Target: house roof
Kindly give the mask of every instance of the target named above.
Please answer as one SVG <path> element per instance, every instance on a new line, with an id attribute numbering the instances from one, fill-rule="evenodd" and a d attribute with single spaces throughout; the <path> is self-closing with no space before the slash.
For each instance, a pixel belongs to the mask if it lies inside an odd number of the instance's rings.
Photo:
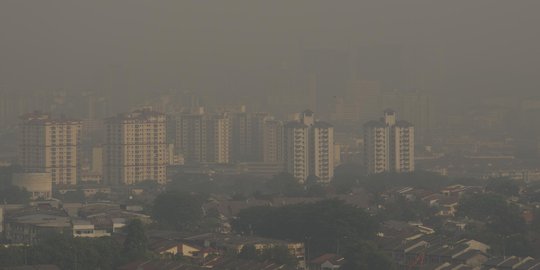
<path id="1" fill-rule="evenodd" d="M 172 248 L 177 247 L 180 243 L 176 241 L 164 239 L 151 238 L 148 245 L 149 249 L 153 251 L 160 252 L 166 251 Z"/>
<path id="2" fill-rule="evenodd" d="M 454 259 L 462 261 L 465 261 L 476 256 L 481 255 L 487 257 L 487 255 L 481 251 L 477 250 L 469 250 L 455 257 Z"/>
<path id="3" fill-rule="evenodd" d="M 533 259 L 531 259 L 521 264 L 516 268 L 514 269 L 519 270 L 523 270 L 536 269 L 540 269 L 540 261 Z M 536 266 L 537 268 L 532 268 Z"/>
<path id="4" fill-rule="evenodd" d="M 319 265 L 324 263 L 328 261 L 329 262 L 334 265 L 341 265 L 345 262 L 343 257 L 339 255 L 330 253 L 327 253 L 311 260 L 310 263 Z"/>

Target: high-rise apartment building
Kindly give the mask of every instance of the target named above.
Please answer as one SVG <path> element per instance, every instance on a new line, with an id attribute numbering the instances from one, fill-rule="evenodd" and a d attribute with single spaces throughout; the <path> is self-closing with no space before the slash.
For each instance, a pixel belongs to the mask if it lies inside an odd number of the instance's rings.
<path id="1" fill-rule="evenodd" d="M 81 121 L 62 118 L 54 119 L 50 115 L 38 112 L 34 112 L 23 116 L 20 128 L 21 132 L 19 140 L 19 162 L 25 172 L 40 173 L 50 173 L 53 183 L 57 185 L 74 185 L 77 183 L 79 167 L 79 147 L 81 127 Z"/>
<path id="2" fill-rule="evenodd" d="M 315 120 L 313 111 L 306 110 L 299 115 L 297 120 L 289 122 L 284 126 L 284 157 L 286 170 L 301 182 L 303 182 L 310 176 L 316 176 L 320 182 L 328 182 L 333 178 L 334 163 L 334 154 L 333 127 L 329 124 L 325 122 Z"/>
<path id="3" fill-rule="evenodd" d="M 207 149 L 207 162 L 218 163 L 230 163 L 230 144 L 231 140 L 230 131 L 230 119 L 228 113 L 219 113 L 221 114 L 210 115 L 207 119 Z"/>
<path id="4" fill-rule="evenodd" d="M 177 117 L 175 143 L 176 152 L 182 154 L 185 162 L 188 163 L 199 163 L 207 161 L 207 133 L 206 116 L 202 113 L 194 113 L 192 114 L 182 114 Z"/>
<path id="5" fill-rule="evenodd" d="M 232 140 L 231 145 L 231 150 L 232 160 L 244 162 L 260 162 L 264 160 L 263 140 L 265 120 L 268 116 L 268 113 L 256 112 L 247 112 L 240 112 L 231 114 L 231 136 Z"/>
<path id="6" fill-rule="evenodd" d="M 193 164 L 202 163 L 230 163 L 230 146 L 231 138 L 230 117 L 228 113 L 212 114 L 206 114 L 202 108 L 198 112 L 181 114 L 177 116 L 175 146 L 178 153 L 182 154 L 185 162 Z"/>
<path id="7" fill-rule="evenodd" d="M 283 161 L 284 148 L 283 141 L 283 131 L 284 127 L 282 122 L 269 117 L 264 120 L 263 127 L 262 141 L 263 147 L 263 162 L 268 163 L 282 163 Z"/>
<path id="8" fill-rule="evenodd" d="M 414 171 L 414 127 L 409 122 L 401 120 L 397 121 L 397 113 L 392 110 L 385 110 L 383 118 L 378 121 L 370 121 L 364 125 L 364 162 L 369 173 L 372 174 L 387 172 L 396 172 L 398 173 Z"/>
<path id="9" fill-rule="evenodd" d="M 156 181 L 162 184 L 166 182 L 166 167 L 168 164 L 168 145 L 166 141 L 166 118 L 164 114 L 147 109 L 140 109 L 127 114 L 119 114 L 118 116 L 106 119 L 106 142 L 104 146 L 105 155 L 106 159 L 104 163 L 105 179 L 110 185 L 127 184 L 132 184 L 143 181 L 148 180 Z"/>
<path id="10" fill-rule="evenodd" d="M 285 124 L 284 141 L 285 150 L 284 154 L 285 166 L 286 171 L 290 173 L 301 182 L 305 181 L 309 175 L 309 127 L 301 122 L 294 121 Z"/>

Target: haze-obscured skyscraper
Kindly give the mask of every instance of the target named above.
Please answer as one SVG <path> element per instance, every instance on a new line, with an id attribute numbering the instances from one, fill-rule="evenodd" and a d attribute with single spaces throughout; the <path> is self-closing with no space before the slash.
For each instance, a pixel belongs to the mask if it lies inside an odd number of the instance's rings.
<path id="1" fill-rule="evenodd" d="M 176 134 L 175 145 L 177 153 L 182 154 L 186 163 L 196 164 L 199 163 L 230 163 L 230 145 L 231 139 L 230 118 L 228 113 L 210 114 L 204 112 L 204 109 L 200 108 L 198 112 L 188 113 L 181 114 L 177 116 Z"/>
<path id="2" fill-rule="evenodd" d="M 263 139 L 262 137 L 263 145 L 263 162 L 268 163 L 283 163 L 284 145 L 283 137 L 284 127 L 282 122 L 268 117 L 264 122 L 263 133 Z"/>
<path id="3" fill-rule="evenodd" d="M 379 109 L 392 108 L 400 112 L 400 116 L 404 119 L 406 119 L 414 125 L 415 129 L 415 138 L 417 143 L 425 143 L 429 142 L 432 121 L 431 110 L 431 98 L 429 94 L 419 91 L 401 91 L 395 90 L 381 93 Z"/>
<path id="4" fill-rule="evenodd" d="M 231 148 L 232 160 L 246 162 L 244 161 L 253 162 L 258 162 L 263 161 L 263 143 L 264 123 L 269 114 L 265 113 L 244 112 L 231 113 L 231 139 L 232 137 Z"/>
<path id="5" fill-rule="evenodd" d="M 50 173 L 53 183 L 57 185 L 73 185 L 77 184 L 79 169 L 79 147 L 81 127 L 81 121 L 71 119 L 61 118 L 54 119 L 48 114 L 37 112 L 24 115 L 20 127 L 21 132 L 19 140 L 19 163 L 25 172 L 40 173 Z"/>
<path id="6" fill-rule="evenodd" d="M 307 110 L 298 115 L 298 120 L 288 122 L 284 128 L 284 157 L 286 170 L 301 182 L 303 182 L 310 176 L 316 176 L 320 182 L 326 183 L 332 179 L 334 167 L 334 154 L 333 149 L 334 145 L 333 136 L 333 127 L 329 124 L 325 122 L 315 120 L 313 111 Z"/>
<path id="7" fill-rule="evenodd" d="M 147 180 L 156 181 L 161 184 L 166 183 L 166 167 L 168 164 L 168 145 L 166 141 L 166 118 L 164 114 L 147 109 L 140 109 L 127 114 L 120 114 L 117 116 L 106 119 L 106 142 L 104 146 L 105 155 L 106 159 L 104 163 L 105 178 L 108 183 L 112 185 L 124 184 L 128 185 Z"/>
<path id="8" fill-rule="evenodd" d="M 387 172 L 396 172 L 398 173 L 414 171 L 414 127 L 409 122 L 401 120 L 397 121 L 397 113 L 389 109 L 384 111 L 384 117 L 377 121 L 370 121 L 364 125 L 364 160 L 368 173 L 373 174 Z"/>
<path id="9" fill-rule="evenodd" d="M 302 60 L 304 72 L 306 76 L 306 84 L 308 87 L 309 98 L 314 105 L 313 109 L 318 114 L 327 117 L 333 112 L 332 104 L 335 96 L 344 96 L 351 74 L 350 55 L 346 52 L 337 50 L 323 49 L 304 50 Z"/>

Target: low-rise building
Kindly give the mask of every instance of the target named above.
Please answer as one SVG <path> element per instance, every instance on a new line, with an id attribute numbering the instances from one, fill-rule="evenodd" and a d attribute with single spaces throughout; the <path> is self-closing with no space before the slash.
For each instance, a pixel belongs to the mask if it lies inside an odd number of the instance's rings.
<path id="1" fill-rule="evenodd" d="M 70 234 L 72 230 L 71 220 L 65 212 L 54 209 L 46 209 L 32 208 L 12 213 L 5 218 L 5 236 L 8 241 L 12 243 L 17 243 L 32 244 L 37 242 L 45 236 L 53 233 Z"/>
<path id="2" fill-rule="evenodd" d="M 105 229 L 96 229 L 95 225 L 91 222 L 86 220 L 72 220 L 72 224 L 73 236 L 76 237 L 86 237 L 91 238 L 108 236 L 112 235 Z"/>

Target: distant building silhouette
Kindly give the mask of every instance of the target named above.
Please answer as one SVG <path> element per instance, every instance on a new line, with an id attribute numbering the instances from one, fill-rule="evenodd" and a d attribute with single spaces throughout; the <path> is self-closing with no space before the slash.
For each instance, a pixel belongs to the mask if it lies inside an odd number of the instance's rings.
<path id="1" fill-rule="evenodd" d="M 203 107 L 198 110 L 191 113 L 184 113 L 177 116 L 175 146 L 177 152 L 182 154 L 186 163 L 190 164 L 205 163 L 229 163 L 231 155 L 230 149 L 231 135 L 230 122 L 230 117 L 229 113 L 223 113 L 213 114 L 205 113 Z"/>
<path id="2" fill-rule="evenodd" d="M 237 161 L 242 161 L 261 162 L 264 158 L 263 140 L 265 121 L 268 117 L 268 113 L 249 112 L 241 111 L 243 112 L 231 113 L 231 131 L 232 145 L 231 143 L 232 160 Z"/>

